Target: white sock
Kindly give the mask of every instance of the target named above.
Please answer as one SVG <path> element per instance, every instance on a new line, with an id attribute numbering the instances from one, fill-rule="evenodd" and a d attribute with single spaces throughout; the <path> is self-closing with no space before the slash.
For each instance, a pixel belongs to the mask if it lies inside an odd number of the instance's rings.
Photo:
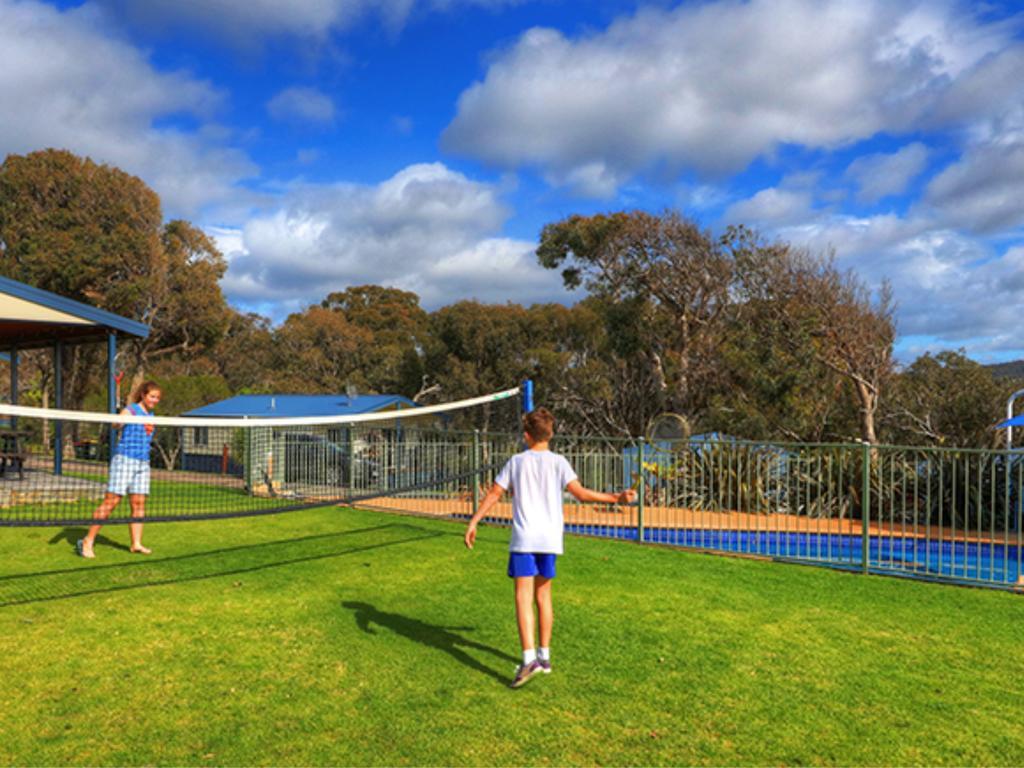
<path id="1" fill-rule="evenodd" d="M 543 661 L 550 661 L 550 648 L 540 647 L 538 650 L 538 658 Z"/>
<path id="2" fill-rule="evenodd" d="M 529 664 L 536 660 L 536 650 L 532 648 L 528 649 L 522 651 L 523 663 L 524 666 Z"/>

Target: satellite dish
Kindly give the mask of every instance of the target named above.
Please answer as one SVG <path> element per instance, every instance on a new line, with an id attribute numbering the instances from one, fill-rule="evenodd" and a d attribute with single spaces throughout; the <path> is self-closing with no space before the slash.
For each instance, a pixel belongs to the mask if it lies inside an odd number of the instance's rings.
<path id="1" fill-rule="evenodd" d="M 648 440 L 652 442 L 671 441 L 680 441 L 689 439 L 691 432 L 690 424 L 686 418 L 674 413 L 663 413 L 653 419 L 648 428 Z"/>

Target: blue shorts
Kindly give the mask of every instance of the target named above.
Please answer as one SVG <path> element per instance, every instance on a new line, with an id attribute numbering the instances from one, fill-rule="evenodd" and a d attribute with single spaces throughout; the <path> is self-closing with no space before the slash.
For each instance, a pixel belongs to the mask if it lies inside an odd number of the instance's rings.
<path id="1" fill-rule="evenodd" d="M 528 553 L 510 552 L 508 566 L 508 576 L 513 578 L 526 577 L 531 577 L 539 575 L 545 578 L 554 578 L 556 574 L 555 566 L 557 555 L 549 553 Z"/>

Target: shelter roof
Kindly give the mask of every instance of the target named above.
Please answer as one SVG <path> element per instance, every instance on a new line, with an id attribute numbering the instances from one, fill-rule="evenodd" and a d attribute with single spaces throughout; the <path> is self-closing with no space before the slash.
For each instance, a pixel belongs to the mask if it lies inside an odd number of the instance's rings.
<path id="1" fill-rule="evenodd" d="M 29 349 L 53 346 L 58 341 L 71 344 L 105 341 L 110 333 L 147 339 L 150 330 L 147 325 L 5 277 L 0 277 L 0 349 Z"/>

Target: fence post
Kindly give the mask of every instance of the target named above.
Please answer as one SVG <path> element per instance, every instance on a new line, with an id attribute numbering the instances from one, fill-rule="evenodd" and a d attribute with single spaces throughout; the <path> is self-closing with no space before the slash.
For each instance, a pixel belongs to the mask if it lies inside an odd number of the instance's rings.
<path id="1" fill-rule="evenodd" d="M 355 435 L 353 426 L 346 427 L 346 442 L 347 464 L 346 471 L 347 477 L 346 479 L 350 497 L 355 494 L 355 479 L 356 475 L 355 466 L 355 452 L 354 445 Z"/>
<path id="2" fill-rule="evenodd" d="M 645 446 L 645 439 L 641 436 L 638 446 L 638 477 L 639 483 L 637 493 L 637 523 L 638 541 L 642 543 L 645 539 L 644 515 L 645 509 L 645 488 L 646 486 L 644 474 Z"/>
<path id="3" fill-rule="evenodd" d="M 871 447 L 869 443 L 863 441 L 862 446 L 862 562 L 863 574 L 870 573 L 869 565 L 870 543 L 869 531 L 870 515 L 870 482 L 871 460 Z"/>
<path id="4" fill-rule="evenodd" d="M 471 514 L 474 514 L 479 507 L 480 480 L 479 476 L 480 466 L 480 434 L 478 429 L 474 429 L 473 436 L 471 461 L 472 483 L 472 507 Z"/>

